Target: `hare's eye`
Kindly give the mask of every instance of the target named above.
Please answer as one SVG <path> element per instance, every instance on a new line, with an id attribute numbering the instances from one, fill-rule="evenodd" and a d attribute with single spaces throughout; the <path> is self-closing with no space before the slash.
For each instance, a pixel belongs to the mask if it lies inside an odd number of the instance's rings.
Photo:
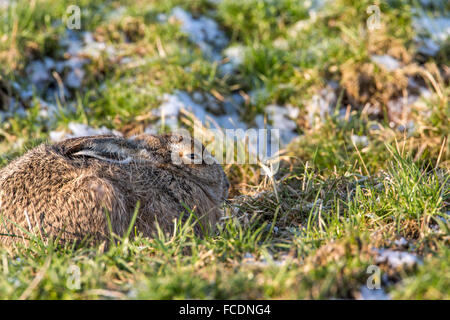
<path id="1" fill-rule="evenodd" d="M 196 153 L 188 153 L 184 155 L 185 163 L 190 164 L 201 164 L 203 163 L 202 156 Z"/>

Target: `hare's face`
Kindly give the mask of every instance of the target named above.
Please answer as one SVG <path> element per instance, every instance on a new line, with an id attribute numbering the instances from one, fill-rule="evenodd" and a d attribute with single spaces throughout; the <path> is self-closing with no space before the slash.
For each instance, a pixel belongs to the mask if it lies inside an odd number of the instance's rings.
<path id="1" fill-rule="evenodd" d="M 165 168 L 182 176 L 199 187 L 212 198 L 217 201 L 222 201 L 228 196 L 229 182 L 221 166 L 218 162 L 206 149 L 201 143 L 188 135 L 174 134 L 166 135 L 142 135 L 136 138 L 136 140 L 145 142 L 149 152 L 161 162 Z"/>
<path id="2" fill-rule="evenodd" d="M 206 148 L 198 141 L 189 136 L 173 134 L 168 136 L 168 144 L 169 148 L 171 165 L 189 174 L 188 178 L 199 185 L 204 191 L 217 200 L 222 201 L 228 197 L 229 182 L 222 167 Z"/>

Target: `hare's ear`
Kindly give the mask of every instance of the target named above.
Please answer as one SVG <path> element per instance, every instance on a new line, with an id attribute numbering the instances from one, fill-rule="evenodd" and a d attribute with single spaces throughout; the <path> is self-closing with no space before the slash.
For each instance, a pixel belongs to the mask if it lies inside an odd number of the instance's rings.
<path id="1" fill-rule="evenodd" d="M 54 147 L 61 153 L 66 156 L 70 156 L 75 153 L 81 150 L 89 148 L 100 143 L 104 143 L 108 141 L 112 141 L 115 137 L 111 135 L 101 135 L 99 136 L 89 136 L 72 138 L 64 140 L 55 144 Z"/>
<path id="2" fill-rule="evenodd" d="M 91 150 L 87 149 L 85 150 L 81 150 L 77 152 L 72 154 L 73 157 L 82 157 L 95 158 L 104 161 L 112 163 L 121 164 L 127 164 L 131 162 L 133 157 L 129 156 L 124 158 L 119 154 L 106 153 L 100 152 L 96 150 Z"/>
<path id="3" fill-rule="evenodd" d="M 129 150 L 122 139 L 114 136 L 98 136 L 96 137 L 90 137 L 80 138 L 69 141 L 66 142 L 63 147 L 63 151 L 64 155 L 73 158 L 83 157 L 94 158 L 111 163 L 124 164 L 131 162 L 132 158 L 127 150 Z"/>

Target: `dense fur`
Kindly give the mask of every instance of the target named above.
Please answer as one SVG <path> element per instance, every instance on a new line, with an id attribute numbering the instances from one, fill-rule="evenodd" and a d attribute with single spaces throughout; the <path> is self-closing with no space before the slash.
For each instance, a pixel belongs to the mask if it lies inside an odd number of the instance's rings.
<path id="1" fill-rule="evenodd" d="M 173 227 L 173 221 L 186 211 L 184 204 L 195 212 L 199 220 L 196 231 L 200 233 L 213 227 L 220 216 L 219 204 L 227 197 L 229 184 L 221 166 L 216 163 L 209 164 L 202 160 L 197 164 L 190 164 L 191 158 L 196 158 L 201 150 L 206 156 L 210 157 L 202 145 L 198 150 L 188 138 L 178 135 L 144 135 L 131 139 L 126 139 L 114 136 L 98 136 L 69 139 L 53 145 L 42 144 L 11 163 L 0 171 L 0 234 L 0 243 L 10 244 L 28 237 L 20 228 L 42 237 L 52 236 L 59 237 L 63 240 L 82 240 L 89 237 L 93 242 L 109 239 L 110 235 L 106 212 L 110 216 L 113 233 L 123 236 L 130 224 L 138 202 L 140 205 L 135 226 L 145 236 L 151 237 L 156 230 L 156 221 L 164 231 L 170 232 Z"/>

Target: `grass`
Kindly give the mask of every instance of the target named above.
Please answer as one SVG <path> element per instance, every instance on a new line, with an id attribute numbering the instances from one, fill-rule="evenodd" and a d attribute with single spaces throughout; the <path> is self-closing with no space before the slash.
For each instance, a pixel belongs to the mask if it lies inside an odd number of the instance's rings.
<path id="1" fill-rule="evenodd" d="M 311 169 L 300 170 L 300 166 L 278 185 L 280 202 L 270 190 L 260 199 L 238 199 L 228 210 L 238 211 L 225 221 L 216 233 L 200 239 L 192 231 L 196 220 L 191 218 L 184 224 L 179 224 L 173 235 L 162 234 L 152 240 L 138 237 L 130 241 L 124 239 L 108 249 L 100 247 L 89 248 L 59 247 L 52 241 L 36 238 L 33 245 L 19 245 L 11 254 L 3 250 L 0 280 L 0 296 L 9 298 L 54 299 L 113 298 L 126 299 L 221 299 L 236 298 L 253 299 L 354 298 L 367 279 L 367 267 L 375 262 L 374 247 L 394 247 L 393 241 L 403 237 L 423 258 L 424 263 L 415 270 L 387 269 L 382 272 L 403 280 L 386 288 L 396 298 L 449 298 L 447 287 L 448 279 L 448 220 L 444 220 L 450 196 L 448 174 L 435 170 L 417 167 L 412 161 L 393 152 L 391 170 L 382 176 L 364 180 L 355 176 L 323 178 Z M 429 285 L 422 284 L 423 277 Z"/>
<path id="2" fill-rule="evenodd" d="M 301 110 L 296 122 L 300 136 L 286 148 L 280 170 L 272 181 L 260 174 L 258 165 L 228 165 L 224 167 L 232 185 L 230 199 L 224 206 L 224 217 L 215 232 L 201 239 L 193 233 L 196 219 L 192 214 L 185 223 L 177 222 L 176 232 L 149 239 L 135 234 L 131 224 L 132 238 L 93 247 L 60 246 L 56 239 L 34 238 L 30 245 L 19 244 L 12 251 L 0 247 L 0 298 L 7 299 L 314 299 L 358 298 L 368 279 L 367 267 L 375 264 L 381 269 L 383 290 L 393 299 L 450 299 L 449 221 L 450 191 L 448 42 L 444 42 L 435 57 L 422 56 L 415 38 L 412 8 L 431 15 L 448 14 L 449 4 L 422 6 L 416 1 L 392 1 L 381 4 L 382 28 L 374 32 L 367 32 L 367 8 L 373 1 L 333 1 L 313 12 L 307 1 L 163 1 L 107 1 L 100 5 L 88 0 L 75 1 L 82 9 L 82 30 L 73 32 L 79 37 L 83 31 L 91 31 L 96 40 L 114 48 L 115 55 L 90 56 L 84 68 L 83 85 L 78 88 L 67 87 L 64 99 L 57 95 L 55 117 L 42 114 L 46 94 L 58 92 L 58 82 L 53 77 L 42 87 L 31 84 L 27 67 L 34 61 L 50 57 L 56 61 L 67 61 L 60 40 L 67 37 L 68 32 L 61 20 L 70 1 L 18 1 L 17 5 L 1 10 L 0 44 L 0 111 L 5 111 L 11 99 L 22 102 L 23 110 L 0 116 L 0 168 L 49 137 L 51 130 L 66 130 L 70 122 L 84 123 L 94 127 L 105 126 L 128 135 L 142 132 L 152 121 L 149 112 L 160 105 L 162 95 L 178 90 L 211 94 L 222 105 L 220 98 L 239 93 L 244 101 L 239 112 L 249 123 L 270 104 L 291 104 Z M 180 24 L 169 18 L 173 6 L 180 6 L 197 17 L 201 15 L 214 19 L 229 40 L 229 46 L 243 47 L 242 62 L 234 73 L 225 74 L 220 71 L 227 60 L 210 60 L 180 28 Z M 411 91 L 410 78 L 429 90 L 429 95 L 415 103 L 407 116 L 399 115 L 387 103 Z M 312 99 L 331 83 L 337 98 L 330 111 L 312 122 L 308 120 Z M 378 248 L 408 252 L 417 256 L 420 262 L 412 267 L 395 268 L 378 260 Z M 388 72 L 371 60 L 372 55 L 393 56 L 404 66 L 395 72 Z M 367 105 L 379 106 L 380 112 L 371 113 Z M 22 91 L 31 91 L 31 98 L 22 97 Z M 413 131 L 406 126 L 410 120 L 414 124 Z M 63 79 L 68 71 L 63 69 L 60 75 Z"/>

